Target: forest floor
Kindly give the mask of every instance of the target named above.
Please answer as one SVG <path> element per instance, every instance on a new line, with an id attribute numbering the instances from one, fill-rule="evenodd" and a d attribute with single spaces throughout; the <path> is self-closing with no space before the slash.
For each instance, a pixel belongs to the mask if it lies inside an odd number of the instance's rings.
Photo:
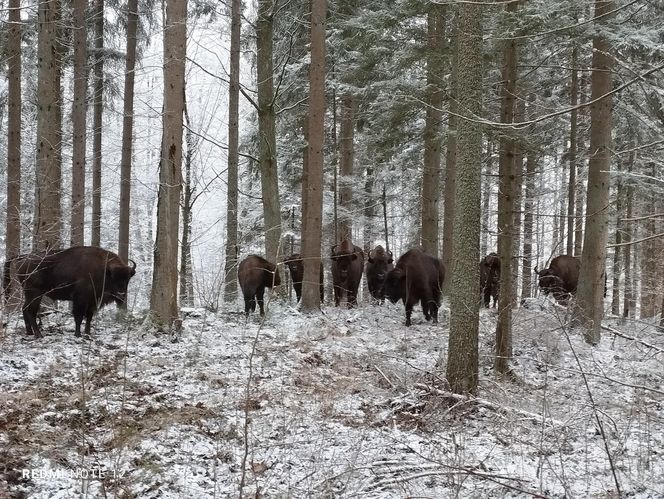
<path id="1" fill-rule="evenodd" d="M 635 339 L 628 339 L 605 330 L 599 346 L 588 346 L 577 331 L 568 331 L 561 309 L 537 299 L 514 311 L 514 378 L 499 380 L 491 367 L 496 311 L 483 309 L 480 320 L 480 389 L 477 399 L 456 398 L 446 391 L 444 364 L 447 358 L 449 311 L 444 307 L 439 325 L 424 322 L 419 308 L 413 313 L 414 326 L 405 328 L 403 305 L 360 305 L 358 309 L 324 308 L 324 314 L 304 315 L 285 303 L 272 303 L 263 324 L 253 315 L 247 322 L 238 309 L 214 314 L 188 309 L 178 341 L 148 328 L 138 319 L 116 321 L 114 309 L 104 311 L 95 319 L 94 340 L 77 340 L 69 314 L 57 314 L 44 319 L 45 338 L 28 342 L 17 314 L 9 317 L 0 337 L 0 497 L 44 498 L 101 497 L 169 498 L 240 497 L 346 498 L 547 497 L 664 497 L 664 334 L 648 323 L 607 320 L 604 324 Z"/>

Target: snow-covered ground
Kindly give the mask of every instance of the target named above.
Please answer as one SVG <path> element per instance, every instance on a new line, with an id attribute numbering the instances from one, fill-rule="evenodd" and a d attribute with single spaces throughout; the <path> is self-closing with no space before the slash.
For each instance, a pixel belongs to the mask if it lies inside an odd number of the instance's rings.
<path id="1" fill-rule="evenodd" d="M 240 305 L 217 314 L 188 310 L 178 341 L 146 328 L 139 319 L 118 322 L 112 309 L 96 317 L 93 341 L 75 339 L 72 321 L 66 313 L 44 319 L 45 339 L 26 342 L 18 316 L 9 317 L 7 329 L 0 333 L 0 497 L 67 498 L 83 493 L 90 497 L 333 497 L 337 498 L 472 497 L 618 497 L 617 484 L 625 497 L 664 497 L 664 335 L 648 323 L 607 321 L 609 326 L 640 341 L 626 339 L 604 330 L 600 346 L 590 348 L 576 331 L 567 331 L 561 309 L 537 300 L 514 312 L 514 379 L 498 380 L 491 367 L 495 312 L 481 311 L 479 397 L 473 400 L 450 396 L 445 387 L 449 313 L 445 308 L 440 325 L 425 323 L 419 308 L 413 314 L 414 326 L 405 328 L 403 305 L 364 305 L 352 310 L 325 307 L 324 314 L 304 315 L 286 303 L 272 303 L 263 325 L 255 315 L 245 321 Z"/>

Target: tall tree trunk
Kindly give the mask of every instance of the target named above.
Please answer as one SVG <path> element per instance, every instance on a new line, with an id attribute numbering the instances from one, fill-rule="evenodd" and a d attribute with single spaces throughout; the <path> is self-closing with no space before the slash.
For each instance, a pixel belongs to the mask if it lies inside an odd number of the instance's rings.
<path id="1" fill-rule="evenodd" d="M 518 295 L 520 267 L 521 230 L 522 220 L 523 182 L 524 184 L 524 155 L 526 146 L 524 137 L 520 134 L 515 145 L 514 174 L 514 182 L 513 231 L 513 256 L 511 264 L 512 270 L 513 307 L 516 307 L 519 302 Z M 515 120 L 518 122 L 523 122 L 525 118 L 525 101 L 521 97 L 516 103 L 516 113 Z"/>
<path id="2" fill-rule="evenodd" d="M 515 169 L 516 140 L 512 135 L 503 135 L 500 140 L 499 163 L 498 214 L 497 241 L 501 267 L 497 325 L 496 332 L 496 344 L 495 369 L 500 373 L 509 372 L 509 360 L 512 355 L 512 309 L 514 305 L 514 285 L 512 271 L 512 259 L 514 243 Z M 506 41 L 503 53 L 501 100 L 501 123 L 514 123 L 517 73 L 518 49 L 516 39 Z M 517 10 L 517 2 L 507 4 L 506 10 L 511 18 Z"/>
<path id="3" fill-rule="evenodd" d="M 339 218 L 339 241 L 346 239 L 351 239 L 352 233 L 352 220 L 354 215 L 352 205 L 353 191 L 352 186 L 354 182 L 353 176 L 354 160 L 354 100 L 352 94 L 344 94 L 341 99 L 341 108 L 340 131 L 339 145 L 340 153 L 339 171 L 340 175 L 338 189 L 339 187 L 339 207 L 341 216 Z"/>
<path id="4" fill-rule="evenodd" d="M 658 250 L 658 242 L 654 239 L 648 239 L 638 246 L 641 252 L 640 259 L 640 267 L 641 272 L 640 281 L 641 290 L 640 297 L 640 318 L 647 318 L 654 317 L 656 313 L 656 308 L 659 302 L 658 298 L 657 287 L 659 285 L 658 274 L 659 267 L 661 264 L 661 254 Z M 658 233 L 655 218 L 651 216 L 652 212 L 656 212 L 657 194 L 653 191 L 646 190 L 641 196 L 639 214 L 644 217 L 646 217 L 643 223 L 643 236 L 648 237 L 652 236 Z M 655 179 L 657 174 L 655 163 L 650 163 L 650 171 L 647 171 L 647 175 Z M 652 188 L 652 184 L 645 189 Z"/>
<path id="5" fill-rule="evenodd" d="M 262 197 L 263 203 L 266 258 L 275 263 L 279 258 L 281 235 L 281 214 L 278 183 L 278 173 L 276 147 L 276 133 L 273 80 L 273 54 L 274 4 L 273 0 L 258 0 L 258 16 L 256 24 L 258 113 L 259 123 L 259 158 L 261 174 Z"/>
<path id="6" fill-rule="evenodd" d="M 364 249 L 367 254 L 372 248 L 375 232 L 374 230 L 375 226 L 375 199 L 373 195 L 374 175 L 374 169 L 372 165 L 367 165 L 364 188 L 364 229 L 363 233 Z"/>
<path id="7" fill-rule="evenodd" d="M 104 10 L 104 0 L 95 0 L 95 15 L 94 32 L 95 40 L 95 61 L 93 71 L 94 80 L 93 101 L 93 143 L 92 192 L 91 246 L 101 246 L 101 191 L 102 169 L 102 126 L 104 81 L 103 76 L 103 64 L 104 58 L 103 54 Z"/>
<path id="8" fill-rule="evenodd" d="M 309 70 L 310 90 L 309 94 L 308 141 L 308 156 L 306 176 L 306 185 L 303 181 L 303 206 L 307 209 L 303 214 L 304 225 L 302 235 L 302 254 L 304 265 L 304 272 L 301 305 L 304 310 L 315 310 L 320 306 L 319 275 L 321 254 L 323 183 L 325 92 L 325 43 L 326 29 L 325 25 L 327 6 L 326 0 L 311 0 L 311 22 L 310 43 L 311 60 Z"/>
<path id="9" fill-rule="evenodd" d="M 482 180 L 482 190 L 481 231 L 480 252 L 482 257 L 490 252 L 489 249 L 490 236 L 489 231 L 490 217 L 491 187 L 492 184 L 491 179 L 493 168 L 493 141 L 487 139 L 486 158 Z"/>
<path id="10" fill-rule="evenodd" d="M 185 172 L 183 190 L 182 213 L 182 238 L 180 256 L 180 268 L 179 295 L 181 304 L 187 306 L 193 306 L 194 302 L 193 297 L 193 276 L 191 247 L 192 217 L 194 198 L 194 189 L 192 175 L 192 164 L 196 146 L 191 127 L 185 98 L 185 105 L 184 110 L 186 123 L 187 125 L 185 135 L 186 151 L 184 163 L 185 163 Z"/>
<path id="11" fill-rule="evenodd" d="M 6 235 L 5 239 L 7 260 L 16 256 L 20 253 L 21 241 L 21 227 L 20 223 L 21 207 L 21 113 L 22 106 L 21 97 L 21 44 L 22 28 L 20 12 L 20 0 L 9 0 L 7 39 L 8 78 L 8 123 L 7 156 L 7 204 Z"/>
<path id="12" fill-rule="evenodd" d="M 576 181 L 577 179 L 575 201 L 575 220 L 574 255 L 581 255 L 584 238 L 584 226 L 585 224 L 584 211 L 586 200 L 586 189 L 584 185 L 584 180 L 587 174 L 585 167 L 585 160 L 579 161 L 578 155 L 579 151 L 586 151 L 585 135 L 582 131 L 583 125 L 580 130 L 577 126 L 577 159 L 576 164 L 577 168 Z M 588 76 L 582 76 L 579 82 L 579 94 L 587 96 L 581 101 L 588 102 L 587 93 L 583 90 L 588 88 Z M 587 112 L 585 107 L 578 111 L 577 121 L 584 125 L 588 122 L 584 117 Z"/>
<path id="13" fill-rule="evenodd" d="M 126 11 L 127 21 L 127 29 L 125 71 L 124 90 L 123 126 L 122 137 L 120 191 L 119 222 L 118 255 L 126 262 L 129 255 L 130 200 L 131 190 L 132 147 L 133 133 L 134 91 L 138 14 L 138 0 L 128 0 Z"/>
<path id="14" fill-rule="evenodd" d="M 72 124 L 73 128 L 72 137 L 72 178 L 71 227 L 70 238 L 71 246 L 80 246 L 84 244 L 85 184 L 86 148 L 87 82 L 88 71 L 87 64 L 87 39 L 86 18 L 87 0 L 74 0 L 72 4 L 73 8 L 73 20 L 75 28 L 73 32 L 74 58 L 74 92 L 72 110 Z"/>
<path id="15" fill-rule="evenodd" d="M 440 79 L 442 75 L 442 56 L 445 25 L 444 20 L 444 9 L 441 5 L 430 4 L 427 20 L 428 27 L 427 48 L 427 102 L 424 135 L 424 156 L 422 182 L 421 242 L 422 248 L 430 254 L 437 257 L 439 252 L 439 201 L 441 157 L 441 137 L 440 128 L 442 117 L 442 108 L 443 95 Z"/>
<path id="16" fill-rule="evenodd" d="M 173 327 L 178 317 L 178 306 L 177 302 L 179 214 L 182 177 L 182 139 L 184 100 L 184 76 L 186 53 L 186 22 L 187 0 L 166 0 L 166 15 L 163 40 L 164 54 L 163 74 L 164 80 L 163 123 L 163 135 L 161 151 L 157 216 L 157 231 L 155 243 L 153 279 L 151 292 L 150 311 L 156 324 L 169 329 Z"/>
<path id="17" fill-rule="evenodd" d="M 458 31 L 465 35 L 457 39 L 458 49 L 457 61 L 458 87 L 465 90 L 458 94 L 459 112 L 468 119 L 459 119 L 457 130 L 457 156 L 458 166 L 456 182 L 456 207 L 454 219 L 454 246 L 464 249 L 454 257 L 450 304 L 450 327 L 446 376 L 453 393 L 477 393 L 478 379 L 479 279 L 480 200 L 477 194 L 481 187 L 481 126 L 471 119 L 481 115 L 482 83 L 482 7 L 480 2 L 470 1 L 458 6 Z"/>
<path id="18" fill-rule="evenodd" d="M 577 137 L 578 111 L 576 107 L 578 103 L 578 73 L 577 69 L 578 59 L 578 48 L 575 46 L 572 51 L 572 67 L 571 86 L 570 90 L 572 110 L 570 116 L 570 139 L 568 156 L 569 166 L 568 196 L 567 213 L 567 238 L 566 253 L 569 255 L 574 255 L 575 217 L 576 178 L 577 162 Z"/>
<path id="19" fill-rule="evenodd" d="M 617 184 L 616 201 L 616 226 L 614 238 L 615 244 L 613 257 L 612 299 L 611 309 L 613 315 L 619 315 L 620 311 L 620 280 L 622 259 L 621 257 L 622 249 L 621 245 L 622 241 L 622 233 L 624 229 L 624 222 L 621 221 L 624 216 L 624 204 L 625 190 L 623 182 L 619 177 Z"/>
<path id="20" fill-rule="evenodd" d="M 33 251 L 39 251 L 48 248 L 59 248 L 61 244 L 62 213 L 61 208 L 61 76 L 61 53 L 58 32 L 60 21 L 60 0 L 44 0 L 39 4 L 38 15 L 38 84 L 37 105 L 38 109 L 36 175 L 37 190 L 35 210 L 35 228 L 33 246 Z"/>
<path id="21" fill-rule="evenodd" d="M 630 244 L 632 240 L 632 224 L 629 220 L 633 214 L 633 203 L 634 191 L 633 184 L 630 180 L 626 185 L 625 202 L 626 206 L 625 211 L 625 215 L 628 220 L 624 225 L 623 240 L 625 244 L 623 252 L 624 260 L 624 283 L 625 287 L 623 305 L 623 317 L 633 317 L 635 308 L 635 298 L 632 267 L 632 245 Z M 628 172 L 632 172 L 635 159 L 634 142 L 630 139 L 630 146 L 633 150 L 629 153 L 627 168 Z"/>
<path id="22" fill-rule="evenodd" d="M 593 40 L 591 100 L 595 103 L 591 105 L 590 153 L 586 214 L 586 223 L 575 315 L 584 328 L 584 337 L 588 343 L 595 344 L 600 341 L 601 322 L 603 315 L 603 300 L 606 248 L 608 233 L 609 180 L 612 125 L 612 96 L 608 94 L 612 89 L 612 75 L 613 60 L 611 56 L 612 48 L 607 38 L 598 33 Z M 613 9 L 614 5 L 613 1 L 595 0 L 595 17 L 606 23 L 607 13 Z"/>
<path id="23" fill-rule="evenodd" d="M 451 41 L 452 63 L 450 81 L 450 97 L 448 121 L 447 142 L 445 165 L 444 192 L 443 235 L 442 261 L 446 268 L 446 278 L 443 286 L 444 292 L 448 293 L 451 286 L 454 257 L 454 233 L 456 180 L 458 118 L 459 107 L 458 100 L 459 96 L 458 67 L 458 55 L 459 33 L 458 21 L 452 27 Z"/>
<path id="24" fill-rule="evenodd" d="M 239 155 L 239 86 L 241 27 L 242 4 L 241 0 L 232 0 L 231 9 L 231 32 L 229 104 L 228 154 L 227 189 L 227 210 L 225 261 L 225 280 L 224 299 L 227 303 L 235 300 L 237 296 L 237 269 L 238 247 L 238 177 Z"/>
<path id="25" fill-rule="evenodd" d="M 535 206 L 534 200 L 535 196 L 536 153 L 534 149 L 530 148 L 527 154 L 526 161 L 524 205 L 523 242 L 522 260 L 523 264 L 522 271 L 522 299 L 532 297 L 533 252 L 533 218 Z"/>

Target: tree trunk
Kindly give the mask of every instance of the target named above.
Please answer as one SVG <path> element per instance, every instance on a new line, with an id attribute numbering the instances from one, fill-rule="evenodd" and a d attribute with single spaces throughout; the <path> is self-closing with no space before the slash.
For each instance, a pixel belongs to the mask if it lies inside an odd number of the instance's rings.
<path id="1" fill-rule="evenodd" d="M 33 246 L 33 251 L 39 251 L 49 248 L 59 248 L 61 244 L 62 213 L 61 208 L 61 92 L 61 53 L 58 32 L 60 21 L 60 0 L 45 0 L 39 3 L 38 18 L 39 31 L 38 36 L 38 83 L 37 106 L 38 110 L 37 135 L 36 179 L 37 189 L 35 212 L 35 228 Z"/>
<path id="2" fill-rule="evenodd" d="M 455 256 L 452 276 L 450 307 L 450 327 L 446 376 L 453 393 L 477 393 L 478 379 L 479 277 L 480 200 L 477 194 L 481 187 L 481 145 L 482 130 L 480 124 L 470 120 L 481 115 L 482 81 L 482 8 L 480 2 L 470 1 L 458 6 L 458 32 L 465 34 L 457 40 L 458 48 L 457 63 L 458 87 L 465 90 L 458 94 L 458 108 L 461 114 L 471 119 L 460 119 L 457 128 L 457 156 L 458 166 L 456 182 L 456 207 L 453 226 L 455 247 L 464 248 Z"/>
<path id="3" fill-rule="evenodd" d="M 519 283 L 521 254 L 520 256 L 521 242 L 522 208 L 524 175 L 524 155 L 526 146 L 524 137 L 520 135 L 517 139 L 515 146 L 514 173 L 515 173 L 513 185 L 514 190 L 513 197 L 514 201 L 513 212 L 513 228 L 512 235 L 513 253 L 511 263 L 512 273 L 513 307 L 517 306 L 519 302 Z M 515 120 L 522 123 L 525 119 L 525 102 L 523 98 L 519 98 L 516 103 L 516 113 Z"/>
<path id="4" fill-rule="evenodd" d="M 514 305 L 514 285 L 512 271 L 512 259 L 514 243 L 515 169 L 516 139 L 511 135 L 504 134 L 500 139 L 499 166 L 498 213 L 497 242 L 501 266 L 497 324 L 496 333 L 496 352 L 494 368 L 500 373 L 509 372 L 509 360 L 512 355 L 512 309 Z M 518 49 L 516 39 L 506 41 L 503 53 L 501 100 L 501 123 L 514 123 L 517 73 Z M 511 18 L 517 10 L 517 2 L 508 3 L 506 10 Z"/>
<path id="5" fill-rule="evenodd" d="M 74 25 L 73 34 L 74 56 L 74 92 L 72 110 L 72 180 L 71 223 L 70 241 L 72 246 L 80 246 L 84 244 L 85 185 L 86 148 L 87 80 L 87 39 L 86 18 L 87 0 L 74 0 L 72 4 Z"/>
<path id="6" fill-rule="evenodd" d="M 187 306 L 194 306 L 193 287 L 193 276 L 191 247 L 192 215 L 194 199 L 194 188 L 192 184 L 192 163 L 196 146 L 191 127 L 185 97 L 185 103 L 184 112 L 187 125 L 185 135 L 186 149 L 185 162 L 185 171 L 183 191 L 182 210 L 182 238 L 180 256 L 180 280 L 179 295 L 181 304 Z"/>
<path id="7" fill-rule="evenodd" d="M 275 262 L 279 260 L 281 233 L 281 213 L 279 196 L 276 145 L 276 132 L 273 81 L 273 14 L 274 5 L 273 0 L 258 0 L 258 18 L 256 24 L 257 63 L 258 118 L 259 124 L 259 156 L 264 217 L 265 245 L 267 261 Z"/>
<path id="8" fill-rule="evenodd" d="M 619 177 L 617 184 L 616 201 L 616 226 L 614 238 L 615 244 L 613 257 L 612 300 L 611 309 L 613 315 L 619 315 L 620 311 L 620 285 L 621 265 L 622 259 L 621 257 L 622 249 L 621 245 L 622 241 L 622 233 L 624 229 L 624 222 L 621 221 L 624 216 L 624 198 L 625 190 L 623 182 Z"/>
<path id="9" fill-rule="evenodd" d="M 150 310 L 154 323 L 167 329 L 173 328 L 178 317 L 178 306 L 177 302 L 179 214 L 182 177 L 182 139 L 184 100 L 184 76 L 186 52 L 186 22 L 187 0 L 166 0 L 166 14 L 163 43 L 164 51 L 163 75 L 164 79 L 163 122 L 163 135 L 161 151 L 157 216 L 157 231 L 155 243 L 153 280 L 151 293 Z"/>
<path id="10" fill-rule="evenodd" d="M 491 186 L 492 184 L 491 179 L 493 167 L 493 144 L 491 140 L 487 140 L 486 157 L 482 179 L 482 212 L 480 252 L 481 256 L 485 256 L 490 252 L 489 249 L 490 238 L 489 231 L 490 216 Z"/>
<path id="11" fill-rule="evenodd" d="M 524 182 L 525 186 L 524 199 L 523 234 L 522 269 L 522 291 L 521 295 L 522 299 L 532 297 L 533 254 L 533 223 L 535 204 L 534 200 L 535 196 L 535 183 L 536 161 L 537 153 L 533 147 L 529 147 L 526 155 L 525 176 Z M 534 115 L 533 110 L 535 94 L 531 93 L 529 99 L 529 110 L 527 114 L 530 119 Z"/>
<path id="12" fill-rule="evenodd" d="M 8 6 L 7 52 L 8 66 L 8 123 L 7 156 L 7 203 L 6 236 L 5 240 L 7 261 L 20 253 L 21 241 L 21 227 L 20 223 L 21 213 L 21 113 L 22 106 L 21 97 L 21 44 L 22 28 L 20 12 L 20 0 L 10 0 Z"/>
<path id="13" fill-rule="evenodd" d="M 354 158 L 354 101 L 351 94 L 344 94 L 341 99 L 341 105 L 340 134 L 339 142 L 340 156 L 339 169 L 340 177 L 338 181 L 339 197 L 339 238 L 338 242 L 344 239 L 351 239 L 352 231 L 352 220 L 354 216 L 352 204 L 353 192 L 352 186 L 354 182 L 353 176 Z"/>
<path id="14" fill-rule="evenodd" d="M 374 168 L 370 164 L 366 169 L 366 173 L 364 187 L 364 228 L 363 233 L 364 249 L 367 254 L 372 248 L 376 231 L 374 229 L 376 225 L 375 222 L 375 199 L 373 195 L 374 175 Z"/>
<path id="15" fill-rule="evenodd" d="M 138 0 L 128 0 L 126 11 L 127 23 L 126 57 L 125 64 L 124 97 L 122 143 L 121 158 L 120 193 L 118 251 L 118 255 L 126 262 L 129 255 L 130 200 L 131 191 L 131 181 L 133 126 L 134 87 L 136 55 L 138 12 Z"/>
<path id="16" fill-rule="evenodd" d="M 640 318 L 650 318 L 656 316 L 656 308 L 659 303 L 657 289 L 659 284 L 658 271 L 661 264 L 661 254 L 658 250 L 658 242 L 654 239 L 648 239 L 638 246 L 641 252 L 639 267 L 641 271 L 640 282 L 641 289 L 640 298 Z M 650 216 L 653 212 L 657 213 L 656 206 L 658 194 L 651 190 L 654 186 L 646 182 L 646 190 L 641 195 L 639 214 L 645 218 L 643 225 L 643 236 L 648 237 L 655 235 L 658 231 L 654 217 Z M 655 179 L 657 174 L 655 163 L 650 163 L 650 170 L 646 174 Z"/>
<path id="17" fill-rule="evenodd" d="M 304 263 L 304 271 L 301 306 L 305 310 L 314 310 L 320 307 L 319 274 L 321 254 L 323 183 L 325 92 L 325 43 L 326 29 L 325 24 L 327 7 L 326 0 L 311 0 L 311 21 L 310 44 L 311 60 L 309 70 L 309 80 L 310 86 L 308 110 L 308 156 L 306 176 L 306 185 L 303 181 L 303 204 L 306 210 L 303 214 L 303 221 L 306 221 L 302 234 L 302 256 Z"/>
<path id="18" fill-rule="evenodd" d="M 451 40 L 452 62 L 450 81 L 450 97 L 448 121 L 447 143 L 445 169 L 443 228 L 443 237 L 442 260 L 446 268 L 446 276 L 443 288 L 446 294 L 451 287 L 454 257 L 454 232 L 457 152 L 457 128 L 458 120 L 456 116 L 459 112 L 458 97 L 458 56 L 459 30 L 456 21 L 452 28 Z"/>
<path id="19" fill-rule="evenodd" d="M 94 26 L 95 32 L 95 61 L 93 71 L 94 79 L 93 102 L 93 143 L 92 192 L 91 246 L 101 246 L 101 195 L 102 163 L 102 126 L 104 81 L 103 76 L 103 64 L 104 58 L 103 54 L 104 10 L 104 0 L 95 0 L 95 22 Z"/>
<path id="20" fill-rule="evenodd" d="M 567 238 L 566 253 L 569 255 L 574 255 L 575 217 L 576 178 L 577 162 L 577 137 L 578 111 L 576 107 L 578 103 L 578 72 L 576 68 L 578 63 L 578 48 L 575 46 L 572 51 L 572 59 L 571 63 L 572 67 L 571 86 L 570 90 L 572 110 L 570 116 L 570 138 L 568 158 L 569 164 L 568 198 L 567 211 Z"/>
<path id="21" fill-rule="evenodd" d="M 225 261 L 225 280 L 224 299 L 227 303 L 235 300 L 237 296 L 238 221 L 238 177 L 239 155 L 239 83 L 242 0 L 232 0 L 231 9 L 231 32 L 229 104 L 228 154 L 227 189 L 227 211 Z"/>
<path id="22" fill-rule="evenodd" d="M 632 240 L 632 223 L 628 221 L 624 225 L 623 240 L 625 244 L 623 252 L 624 258 L 624 283 L 625 287 L 623 303 L 623 317 L 634 317 L 635 303 L 634 288 L 632 266 L 632 245 L 630 244 Z M 633 216 L 633 202 L 634 192 L 633 183 L 629 181 L 626 187 L 626 210 L 626 218 L 629 219 Z M 630 144 L 632 150 L 629 155 L 627 168 L 630 173 L 632 172 L 635 159 L 634 143 L 631 139 Z"/>
<path id="23" fill-rule="evenodd" d="M 427 102 L 424 135 L 424 155 L 421 196 L 421 244 L 423 249 L 431 255 L 438 257 L 439 249 L 439 232 L 438 228 L 441 156 L 441 138 L 440 127 L 442 119 L 442 112 L 443 92 L 441 88 L 440 78 L 442 74 L 442 57 L 445 23 L 443 6 L 430 4 L 427 20 L 428 27 L 427 60 Z"/>
<path id="24" fill-rule="evenodd" d="M 576 306 L 574 315 L 584 328 L 584 337 L 588 343 L 597 344 L 600 340 L 601 321 L 603 316 L 603 299 L 606 249 L 608 234 L 609 179 L 612 124 L 612 95 L 607 95 L 612 89 L 612 72 L 613 60 L 611 56 L 612 48 L 608 39 L 598 33 L 593 40 L 591 100 L 596 102 L 591 105 L 590 160 L 588 171 L 588 183 L 585 230 Z M 595 17 L 605 22 L 607 13 L 614 9 L 613 1 L 595 0 Z"/>

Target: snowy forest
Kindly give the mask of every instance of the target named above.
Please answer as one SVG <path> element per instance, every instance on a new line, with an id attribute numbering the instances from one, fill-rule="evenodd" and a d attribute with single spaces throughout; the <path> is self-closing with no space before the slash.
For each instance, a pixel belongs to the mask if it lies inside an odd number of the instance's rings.
<path id="1" fill-rule="evenodd" d="M 0 179 L 0 236 L 4 249 L 0 344 L 0 497 L 235 497 L 239 498 L 664 497 L 664 231 L 664 4 L 657 0 L 250 0 L 0 0 Z"/>

